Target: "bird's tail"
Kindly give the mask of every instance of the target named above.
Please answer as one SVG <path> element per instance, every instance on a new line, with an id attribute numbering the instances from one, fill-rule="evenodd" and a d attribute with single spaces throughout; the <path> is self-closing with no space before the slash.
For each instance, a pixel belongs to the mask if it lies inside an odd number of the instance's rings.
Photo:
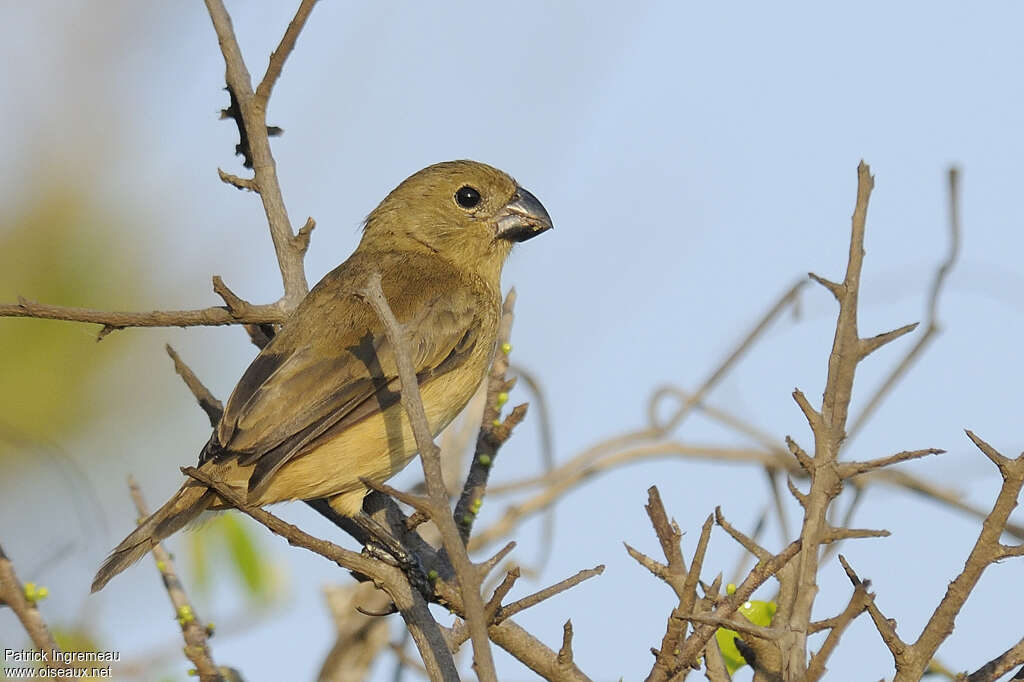
<path id="1" fill-rule="evenodd" d="M 91 591 L 95 593 L 104 587 L 110 579 L 137 561 L 148 552 L 159 542 L 182 528 L 209 507 L 215 501 L 216 493 L 203 486 L 189 481 L 163 506 L 147 518 L 111 552 L 98 571 L 92 583 Z"/>

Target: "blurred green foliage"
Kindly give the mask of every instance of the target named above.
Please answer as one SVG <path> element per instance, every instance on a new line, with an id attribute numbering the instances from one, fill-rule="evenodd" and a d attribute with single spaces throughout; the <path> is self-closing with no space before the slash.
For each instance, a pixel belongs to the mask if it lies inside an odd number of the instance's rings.
<path id="1" fill-rule="evenodd" d="M 218 559 L 226 559 L 235 576 L 244 588 L 246 596 L 255 605 L 268 606 L 280 595 L 283 582 L 276 565 L 271 563 L 272 555 L 262 548 L 252 525 L 236 513 L 226 512 L 217 514 L 203 525 L 200 532 L 188 534 L 192 574 L 195 586 L 201 595 L 208 595 L 212 584 L 211 571 Z"/>
<path id="2" fill-rule="evenodd" d="M 44 303 L 107 309 L 132 307 L 148 286 L 141 267 L 133 256 L 132 231 L 127 219 L 55 181 L 0 216 L 0 301 L 14 303 L 18 296 Z M 94 418 L 103 405 L 89 396 L 89 377 L 109 367 L 131 342 L 128 337 L 95 342 L 99 326 L 51 320 L 0 318 L 0 414 L 4 423 L 25 438 L 52 439 Z M 0 438 L 0 459 L 11 452 Z"/>
<path id="3" fill-rule="evenodd" d="M 71 628 L 52 627 L 51 633 L 60 649 L 66 652 L 96 652 L 105 650 L 93 636 L 90 630 L 81 627 Z M 86 677 L 78 679 L 90 680 L 101 679 L 100 677 Z M 85 665 L 80 665 L 76 667 L 88 667 Z M 96 664 L 100 667 L 107 664 Z"/>

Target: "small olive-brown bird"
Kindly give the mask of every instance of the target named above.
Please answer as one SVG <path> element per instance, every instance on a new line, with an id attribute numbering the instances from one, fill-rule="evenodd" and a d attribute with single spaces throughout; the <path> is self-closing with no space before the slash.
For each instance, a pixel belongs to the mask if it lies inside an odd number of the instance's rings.
<path id="1" fill-rule="evenodd" d="M 367 218 L 360 243 L 354 253 L 313 288 L 243 374 L 199 459 L 199 469 L 213 478 L 247 490 L 249 503 L 263 505 L 284 501 L 326 498 L 333 509 L 344 516 L 356 515 L 368 490 L 360 478 L 383 482 L 406 466 L 418 449 L 400 399 L 400 387 L 394 351 L 374 310 L 360 295 L 372 273 L 379 272 L 383 291 L 405 334 L 431 432 L 436 436 L 465 406 L 485 376 L 494 354 L 500 315 L 500 271 L 514 243 L 524 241 L 553 227 L 543 204 L 505 173 L 476 161 L 455 161 L 432 165 L 412 175 L 391 192 Z M 92 583 L 93 592 L 202 512 L 230 507 L 214 492 L 190 478 L 167 503 L 140 524 L 106 559 Z"/>

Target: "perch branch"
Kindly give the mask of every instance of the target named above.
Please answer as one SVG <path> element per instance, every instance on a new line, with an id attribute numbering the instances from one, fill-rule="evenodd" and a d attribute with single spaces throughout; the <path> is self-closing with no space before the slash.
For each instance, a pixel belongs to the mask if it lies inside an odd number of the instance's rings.
<path id="1" fill-rule="evenodd" d="M 382 291 L 380 275 L 374 272 L 362 293 L 365 301 L 372 307 L 384 326 L 393 349 L 401 383 L 402 401 L 414 433 L 419 451 L 428 495 L 432 506 L 431 517 L 441 533 L 444 548 L 456 573 L 473 647 L 474 661 L 473 666 L 478 677 L 484 682 L 497 682 L 486 622 L 479 574 L 469 559 L 467 550 L 450 511 L 447 492 L 444 483 L 439 449 L 433 440 L 421 398 L 415 370 L 406 346 L 405 335 Z"/>

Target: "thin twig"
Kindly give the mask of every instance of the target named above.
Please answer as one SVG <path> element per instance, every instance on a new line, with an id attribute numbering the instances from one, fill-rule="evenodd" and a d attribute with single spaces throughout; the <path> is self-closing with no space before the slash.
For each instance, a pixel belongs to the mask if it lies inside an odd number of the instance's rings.
<path id="1" fill-rule="evenodd" d="M 907 372 L 914 363 L 924 352 L 930 343 L 941 331 L 941 323 L 938 318 L 939 299 L 945 283 L 959 256 L 962 230 L 960 216 L 959 168 L 951 167 L 948 173 L 949 227 L 950 236 L 947 257 L 936 271 L 927 304 L 927 320 L 923 333 L 868 401 L 857 416 L 853 419 L 844 445 L 847 446 L 860 432 L 892 389 Z"/>
<path id="2" fill-rule="evenodd" d="M 397 568 L 380 561 L 343 548 L 335 544 L 312 536 L 293 525 L 285 522 L 263 509 L 249 505 L 243 492 L 215 479 L 194 467 L 184 467 L 182 473 L 215 490 L 222 499 L 260 523 L 292 545 L 306 549 L 322 556 L 343 568 L 371 578 L 389 595 L 401 614 L 416 643 L 431 680 L 458 681 L 459 677 L 443 634 L 419 592 L 410 586 L 404 574 Z"/>
<path id="3" fill-rule="evenodd" d="M 285 62 L 293 50 L 298 37 L 302 30 L 317 0 L 302 0 L 295 14 L 276 49 L 271 54 L 267 70 L 255 93 L 255 100 L 258 105 L 265 107 L 283 68 Z"/>
<path id="4" fill-rule="evenodd" d="M 224 679 L 218 667 L 214 661 L 207 642 L 208 634 L 206 627 L 200 621 L 177 574 L 172 558 L 160 543 L 156 543 L 151 551 L 164 585 L 175 611 L 175 616 L 179 624 L 185 642 L 184 653 L 192 662 L 201 682 L 219 682 Z M 133 477 L 129 477 L 128 483 L 132 498 L 140 520 L 149 516 L 150 512 L 143 498 L 140 488 Z"/>
<path id="5" fill-rule="evenodd" d="M 226 307 L 220 306 L 191 310 L 152 311 L 146 312 L 109 311 L 43 304 L 20 298 L 17 304 L 0 304 L 0 317 L 14 317 L 48 319 L 97 324 L 101 325 L 100 339 L 111 332 L 131 327 L 171 327 L 216 326 L 239 324 L 277 324 L 283 321 L 285 314 L 275 305 L 252 305 L 243 315 L 235 316 Z"/>
<path id="6" fill-rule="evenodd" d="M 516 381 L 505 379 L 509 364 L 508 357 L 516 296 L 513 288 L 507 295 L 503 304 L 497 342 L 499 350 L 492 363 L 487 382 L 486 399 L 473 458 L 461 493 L 455 507 L 454 516 L 463 543 L 467 543 L 485 496 L 489 477 L 499 449 L 511 435 L 513 428 L 526 417 L 526 404 L 517 406 L 504 420 L 500 419 L 501 408 L 508 399 L 508 393 Z"/>
<path id="7" fill-rule="evenodd" d="M 966 677 L 966 682 L 995 682 L 1001 678 L 1008 672 L 1024 663 L 1024 637 L 1012 647 L 996 658 L 990 661 Z M 1020 679 L 1024 676 L 1018 674 L 1014 679 Z"/>
<path id="8" fill-rule="evenodd" d="M 61 651 L 34 601 L 30 601 L 26 595 L 25 588 L 16 574 L 12 563 L 0 545 L 0 606 L 7 605 L 13 610 L 37 650 L 45 654 L 44 666 L 49 669 L 63 669 L 71 667 L 53 653 L 61 654 Z"/>
<path id="9" fill-rule="evenodd" d="M 282 311 L 289 311 L 295 308 L 309 290 L 303 264 L 304 250 L 296 241 L 284 202 L 276 172 L 276 164 L 271 150 L 266 121 L 266 100 L 286 57 L 290 52 L 313 3 L 303 2 L 273 59 L 264 80 L 266 84 L 259 99 L 253 91 L 251 78 L 235 36 L 230 16 L 221 0 L 206 0 L 206 5 L 217 36 L 226 67 L 226 82 L 233 99 L 237 104 L 241 131 L 252 160 L 254 175 L 251 181 L 251 188 L 259 193 L 264 207 L 284 287 L 284 294 L 279 304 Z"/>
<path id="10" fill-rule="evenodd" d="M 166 351 L 173 361 L 176 373 L 180 376 L 195 398 L 201 408 L 207 415 L 212 427 L 216 427 L 224 410 L 223 405 L 198 378 L 170 345 L 166 343 L 165 347 Z"/>
<path id="11" fill-rule="evenodd" d="M 572 576 L 541 590 L 501 607 L 495 615 L 495 622 L 500 623 L 520 612 L 567 590 L 582 582 L 602 574 L 605 568 L 603 564 L 590 569 L 582 570 Z"/>
<path id="12" fill-rule="evenodd" d="M 830 630 L 825 641 L 817 652 L 813 654 L 807 669 L 806 680 L 810 682 L 814 682 L 822 677 L 826 671 L 826 664 L 849 625 L 862 613 L 866 610 L 869 598 L 867 593 L 868 583 L 859 583 L 854 586 L 854 590 L 846 607 L 833 621 L 830 625 Z"/>

